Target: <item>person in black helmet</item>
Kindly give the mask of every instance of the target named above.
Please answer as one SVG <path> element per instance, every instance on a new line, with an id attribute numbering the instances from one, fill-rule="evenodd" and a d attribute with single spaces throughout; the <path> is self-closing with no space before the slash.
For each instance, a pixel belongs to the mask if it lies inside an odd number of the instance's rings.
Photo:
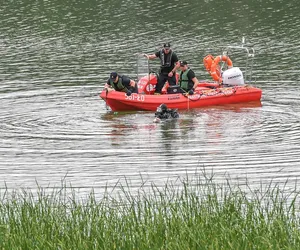
<path id="1" fill-rule="evenodd" d="M 149 59 L 151 59 L 160 58 L 161 64 L 160 70 L 158 78 L 158 81 L 156 85 L 155 92 L 154 94 L 160 94 L 163 87 L 166 82 L 167 81 L 168 81 L 170 86 L 176 85 L 176 72 L 178 59 L 177 55 L 171 48 L 171 47 L 170 43 L 165 43 L 162 49 L 158 51 L 154 54 L 149 54 L 151 55 L 143 54 Z"/>
<path id="2" fill-rule="evenodd" d="M 175 118 L 179 118 L 179 113 L 178 115 L 177 109 L 169 109 L 166 104 L 161 104 L 157 109 L 155 113 L 155 117 L 154 121 L 167 120 L 165 119 Z"/>
<path id="3" fill-rule="evenodd" d="M 113 90 L 113 89 L 117 91 L 124 92 L 125 92 L 127 96 L 130 96 L 132 92 L 133 93 L 138 93 L 137 88 L 136 82 L 132 80 L 128 77 L 124 75 L 120 75 L 116 72 L 111 72 L 110 76 L 105 85 L 105 87 L 109 92 Z"/>

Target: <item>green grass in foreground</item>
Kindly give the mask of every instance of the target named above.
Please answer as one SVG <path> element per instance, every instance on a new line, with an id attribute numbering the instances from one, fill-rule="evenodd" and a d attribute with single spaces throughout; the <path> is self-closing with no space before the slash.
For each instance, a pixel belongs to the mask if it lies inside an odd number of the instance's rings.
<path id="1" fill-rule="evenodd" d="M 299 208 L 296 202 L 299 194 L 292 190 L 288 196 L 274 184 L 263 190 L 253 191 L 248 187 L 247 194 L 237 186 L 232 186 L 228 183 L 221 185 L 216 184 L 212 180 L 199 175 L 195 180 L 181 180 L 179 184 L 166 183 L 164 187 L 159 188 L 155 186 L 140 188 L 138 193 L 130 194 L 130 186 L 119 186 L 120 194 L 113 196 L 107 193 L 102 200 L 96 201 L 92 192 L 86 200 L 77 200 L 74 190 L 71 195 L 67 195 L 68 189 L 64 187 L 60 190 L 54 189 L 51 194 L 46 194 L 44 190 L 40 189 L 37 195 L 25 190 L 10 192 L 1 189 L 0 214 L 0 249 L 240 249 L 300 249 Z"/>

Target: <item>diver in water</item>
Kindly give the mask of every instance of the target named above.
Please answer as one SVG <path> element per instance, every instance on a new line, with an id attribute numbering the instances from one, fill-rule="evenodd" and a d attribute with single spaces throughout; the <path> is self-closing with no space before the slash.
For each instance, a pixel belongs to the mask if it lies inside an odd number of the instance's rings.
<path id="1" fill-rule="evenodd" d="M 161 104 L 157 109 L 155 113 L 155 117 L 154 121 L 156 122 L 162 120 L 164 120 L 172 118 L 179 118 L 179 113 L 178 115 L 177 109 L 171 109 L 167 108 L 166 104 Z"/>

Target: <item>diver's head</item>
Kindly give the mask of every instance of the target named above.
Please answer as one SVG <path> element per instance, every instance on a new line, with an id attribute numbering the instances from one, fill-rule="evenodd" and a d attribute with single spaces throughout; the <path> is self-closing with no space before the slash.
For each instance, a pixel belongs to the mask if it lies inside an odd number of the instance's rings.
<path id="1" fill-rule="evenodd" d="M 162 104 L 157 108 L 157 112 L 163 112 L 167 111 L 167 108 L 166 104 Z"/>

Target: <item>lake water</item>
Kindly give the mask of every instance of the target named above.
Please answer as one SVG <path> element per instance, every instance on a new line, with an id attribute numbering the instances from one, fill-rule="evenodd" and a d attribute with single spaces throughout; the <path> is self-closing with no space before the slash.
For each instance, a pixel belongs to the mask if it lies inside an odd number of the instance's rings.
<path id="1" fill-rule="evenodd" d="M 103 0 L 57 1 L 11 0 L 1 4 L 0 13 L 0 187 L 17 188 L 35 188 L 37 183 L 41 186 L 59 186 L 62 180 L 81 190 L 95 189 L 99 194 L 105 185 L 115 185 L 119 179 L 126 179 L 134 186 L 139 186 L 143 179 L 159 185 L 170 179 L 174 179 L 203 170 L 213 171 L 219 179 L 228 176 L 241 182 L 257 183 L 286 182 L 292 186 L 300 176 L 299 160 L 300 148 L 300 101 L 299 92 L 300 32 L 299 5 L 297 1 L 223 1 L 219 0 L 157 1 L 127 1 Z M 153 123 L 154 112 L 112 113 L 106 110 L 105 103 L 98 96 L 112 70 L 136 78 L 136 53 L 154 53 L 165 41 L 170 42 L 180 59 L 188 61 L 199 79 L 210 79 L 201 61 L 206 54 L 219 55 L 224 46 L 240 44 L 243 35 L 256 51 L 253 84 L 263 90 L 261 105 L 233 105 L 205 108 L 180 112 L 179 120 L 160 124 Z M 151 60 L 151 67 L 157 69 L 160 63 Z"/>

